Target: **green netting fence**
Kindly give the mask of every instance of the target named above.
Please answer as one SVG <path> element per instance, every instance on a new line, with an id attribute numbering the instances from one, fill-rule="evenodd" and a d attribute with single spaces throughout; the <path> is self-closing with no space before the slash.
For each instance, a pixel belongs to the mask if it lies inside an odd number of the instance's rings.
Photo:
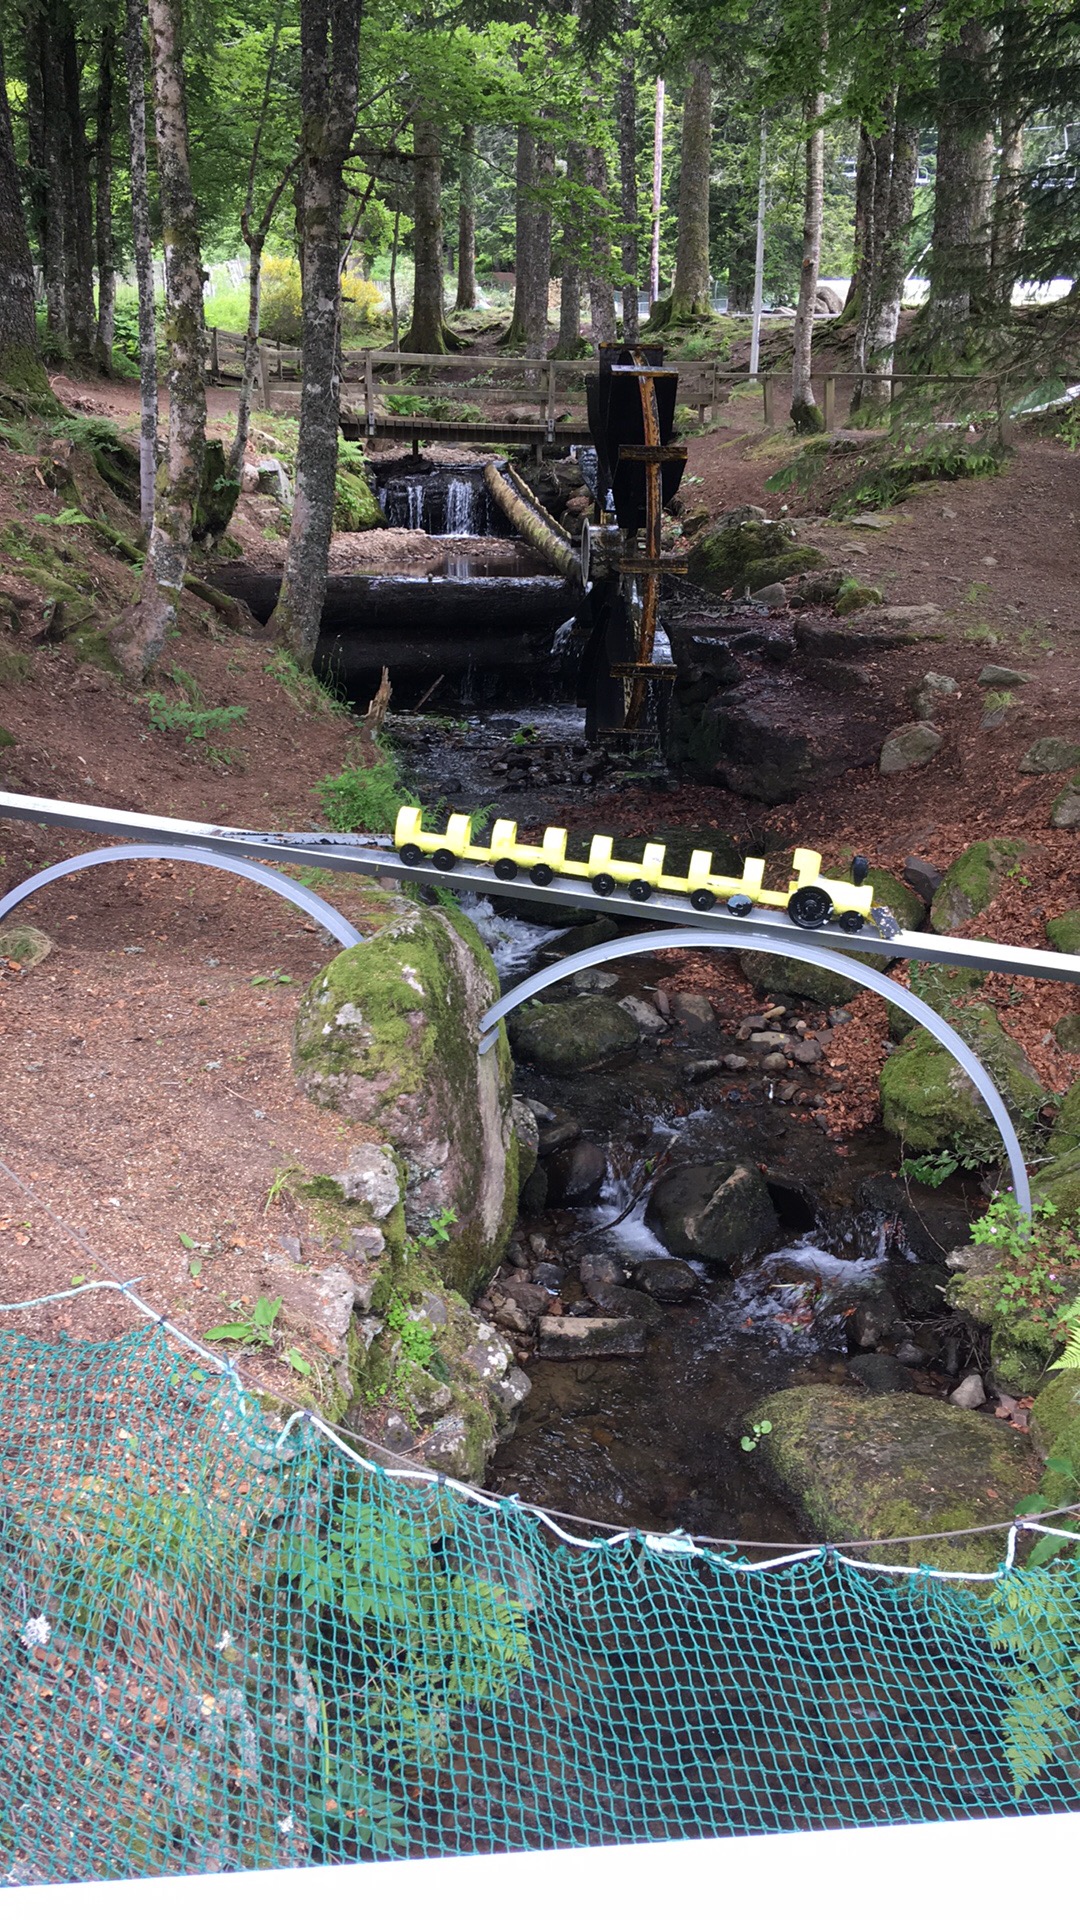
<path id="1" fill-rule="evenodd" d="M 422 1474 L 400 1476 L 361 1460 L 310 1417 L 276 1423 L 240 1385 L 155 1323 L 101 1343 L 0 1333 L 0 1853 L 3 1884 L 604 1844 L 1080 1807 L 1080 1578 L 1071 1559 L 979 1580 L 869 1569 L 829 1549 L 809 1549 L 768 1565 L 650 1535 L 575 1542 L 541 1514 Z"/>

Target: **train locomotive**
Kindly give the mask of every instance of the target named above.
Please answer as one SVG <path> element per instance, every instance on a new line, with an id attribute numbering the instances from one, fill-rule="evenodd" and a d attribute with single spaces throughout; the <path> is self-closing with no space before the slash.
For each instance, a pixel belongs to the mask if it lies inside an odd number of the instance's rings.
<path id="1" fill-rule="evenodd" d="M 757 906 L 782 909 L 798 928 L 816 930 L 832 923 L 844 933 L 860 932 L 869 920 L 887 938 L 899 930 L 890 913 L 874 906 L 873 887 L 865 882 L 869 863 L 861 856 L 852 861 L 851 881 L 822 876 L 820 853 L 797 847 L 792 856 L 792 878 L 786 890 L 765 887 L 765 860 L 747 857 L 739 877 L 714 873 L 710 851 L 693 851 L 685 875 L 665 872 L 666 846 L 648 842 L 639 862 L 614 858 L 612 836 L 594 834 L 585 860 L 568 858 L 566 829 L 546 828 L 539 844 L 519 843 L 517 821 L 495 820 L 487 845 L 473 842 L 471 816 L 453 813 L 442 833 L 424 830 L 421 809 L 405 805 L 397 814 L 394 843 L 404 864 L 416 867 L 429 857 L 437 871 L 450 871 L 461 860 L 490 866 L 495 878 L 508 882 L 526 874 L 536 886 L 545 887 L 561 876 L 588 881 L 595 894 L 607 898 L 621 886 L 636 902 L 645 902 L 656 892 L 687 896 L 692 907 L 704 913 L 722 903 L 736 916 L 746 916 Z"/>

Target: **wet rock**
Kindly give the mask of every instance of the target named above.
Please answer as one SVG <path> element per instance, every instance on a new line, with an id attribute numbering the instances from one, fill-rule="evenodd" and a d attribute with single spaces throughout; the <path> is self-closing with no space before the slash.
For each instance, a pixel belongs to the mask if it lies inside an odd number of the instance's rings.
<path id="1" fill-rule="evenodd" d="M 519 1193 L 536 1166 L 539 1150 L 539 1123 L 530 1105 L 515 1094 L 511 1103 L 511 1119 L 518 1150 L 518 1179 Z"/>
<path id="2" fill-rule="evenodd" d="M 1068 828 L 1080 825 L 1080 777 L 1074 777 L 1056 797 L 1051 812 L 1050 824 L 1057 828 Z"/>
<path id="3" fill-rule="evenodd" d="M 730 1161 L 717 1161 L 678 1167 L 663 1175 L 653 1188 L 646 1211 L 646 1224 L 677 1257 L 712 1259 L 727 1265 L 755 1253 L 775 1235 L 778 1224 L 765 1181 L 755 1167 Z"/>
<path id="4" fill-rule="evenodd" d="M 548 1205 L 584 1206 L 591 1204 L 599 1198 L 607 1175 L 606 1157 L 601 1148 L 592 1142 L 579 1141 L 576 1145 L 553 1154 L 545 1163 L 548 1185 Z"/>
<path id="5" fill-rule="evenodd" d="M 586 1289 L 589 1300 L 597 1307 L 600 1317 L 611 1318 L 634 1317 L 652 1325 L 663 1318 L 663 1309 L 646 1294 L 626 1285 L 609 1285 L 591 1278 Z"/>
<path id="6" fill-rule="evenodd" d="M 770 1421 L 772 1430 L 760 1441 L 763 1460 L 787 1494 L 800 1502 L 814 1535 L 821 1539 L 884 1539 L 900 1534 L 949 1531 L 1007 1519 L 1037 1485 L 1039 1469 L 1025 1440 L 1002 1422 L 988 1420 L 919 1394 L 891 1393 L 861 1397 L 831 1386 L 821 1385 L 781 1390 L 752 1409 L 751 1422 Z M 946 1570 L 993 1571 L 1000 1557 L 1004 1533 L 934 1541 L 933 1562 Z M 888 1547 L 888 1558 L 898 1564 L 918 1564 L 927 1554 L 919 1542 Z M 866 1558 L 882 1557 L 871 1548 Z"/>
<path id="7" fill-rule="evenodd" d="M 690 992 L 677 992 L 670 997 L 670 1008 L 672 1017 L 685 1028 L 691 1037 L 705 1038 L 716 1026 L 716 1017 L 710 1001 L 702 994 Z"/>
<path id="8" fill-rule="evenodd" d="M 518 1059 L 555 1075 L 569 1075 L 590 1071 L 633 1053 L 639 1045 L 640 1035 L 637 1023 L 622 1008 L 600 996 L 582 996 L 571 1002 L 553 1004 L 530 1004 L 518 1010 L 508 1022 L 512 1047 Z"/>
<path id="9" fill-rule="evenodd" d="M 887 1336 L 897 1317 L 897 1307 L 895 1299 L 886 1288 L 869 1298 L 860 1300 L 848 1321 L 849 1337 L 855 1346 L 865 1350 L 874 1348 Z"/>
<path id="10" fill-rule="evenodd" d="M 985 1404 L 987 1397 L 981 1375 L 975 1371 L 965 1376 L 958 1387 L 950 1393 L 948 1397 L 951 1404 L 958 1408 L 971 1411 Z"/>
<path id="11" fill-rule="evenodd" d="M 928 907 L 932 906 L 935 894 L 940 886 L 943 877 L 941 871 L 931 863 L 916 856 L 909 856 L 903 869 L 903 881 Z"/>
<path id="12" fill-rule="evenodd" d="M 1031 774 L 1047 774 L 1065 771 L 1080 765 L 1080 744 L 1060 736 L 1046 736 L 1035 741 L 1027 750 L 1019 763 L 1021 772 Z"/>
<path id="13" fill-rule="evenodd" d="M 696 1291 L 700 1283 L 697 1274 L 685 1262 L 678 1260 L 651 1259 L 637 1263 L 631 1274 L 632 1285 L 663 1304 L 682 1304 Z"/>
<path id="14" fill-rule="evenodd" d="M 915 721 L 896 728 L 887 737 L 881 749 L 878 772 L 885 775 L 917 769 L 927 764 L 944 746 L 944 735 L 935 727 L 924 721 Z"/>
<path id="15" fill-rule="evenodd" d="M 540 1325 L 539 1352 L 540 1358 L 559 1359 L 578 1359 L 584 1357 L 634 1357 L 644 1352 L 647 1332 L 645 1322 L 637 1317 L 614 1318 L 574 1318 L 565 1316 L 555 1319 L 548 1316 Z"/>
<path id="16" fill-rule="evenodd" d="M 611 992 L 618 984 L 618 976 L 611 972 L 593 968 L 580 971 L 572 977 L 571 985 L 576 993 L 593 993 L 602 994 Z"/>
<path id="17" fill-rule="evenodd" d="M 535 1322 L 517 1302 L 511 1298 L 506 1298 L 494 1309 L 492 1317 L 495 1325 L 501 1329 L 522 1335 L 529 1335 Z"/>
<path id="18" fill-rule="evenodd" d="M 613 1286 L 623 1283 L 623 1273 L 621 1268 L 611 1256 L 602 1254 L 583 1255 L 579 1265 L 579 1281 L 587 1292 L 591 1283 Z"/>
<path id="19" fill-rule="evenodd" d="M 869 1352 L 856 1355 L 848 1362 L 848 1372 L 867 1393 L 873 1395 L 914 1392 L 915 1388 L 907 1368 L 891 1355 Z"/>
<path id="20" fill-rule="evenodd" d="M 910 1339 L 900 1339 L 896 1347 L 895 1354 L 896 1359 L 905 1367 L 916 1368 L 922 1368 L 929 1362 L 930 1356 L 929 1352 Z"/>
<path id="21" fill-rule="evenodd" d="M 552 959 L 569 957 L 617 937 L 621 929 L 615 920 L 609 916 L 596 915 L 583 924 L 571 927 L 546 949 L 546 957 Z"/>
<path id="22" fill-rule="evenodd" d="M 533 1271 L 533 1280 L 535 1287 L 542 1288 L 551 1293 L 557 1293 L 566 1278 L 566 1269 L 557 1263 L 545 1260 L 538 1263 Z"/>
<path id="23" fill-rule="evenodd" d="M 531 1390 L 531 1381 L 521 1368 L 515 1365 L 510 1367 L 502 1378 L 492 1384 L 491 1393 L 497 1405 L 501 1438 L 507 1438 L 513 1430 L 521 1406 Z"/>
<path id="24" fill-rule="evenodd" d="M 518 1275 L 498 1281 L 499 1290 L 510 1299 L 534 1322 L 545 1313 L 550 1302 L 550 1294 L 544 1284 L 527 1280 Z"/>
<path id="25" fill-rule="evenodd" d="M 654 1038 L 667 1031 L 667 1022 L 654 1006 L 636 996 L 628 995 L 616 1003 L 633 1018 L 645 1038 Z"/>
<path id="26" fill-rule="evenodd" d="M 1017 871 L 1027 851 L 1025 843 L 1015 839 L 995 838 L 973 843 L 948 869 L 934 899 L 931 915 L 932 930 L 939 933 L 952 931 L 980 913 L 997 896 L 1005 875 Z"/>
<path id="27" fill-rule="evenodd" d="M 554 1119 L 552 1124 L 542 1124 L 539 1129 L 538 1138 L 538 1152 L 540 1158 L 544 1158 L 557 1151 L 571 1146 L 580 1139 L 582 1131 L 580 1122 L 568 1114 Z"/>
<path id="28" fill-rule="evenodd" d="M 682 1079 L 686 1085 L 692 1086 L 714 1077 L 722 1070 L 724 1063 L 721 1059 L 704 1059 L 688 1062 L 682 1071 Z"/>

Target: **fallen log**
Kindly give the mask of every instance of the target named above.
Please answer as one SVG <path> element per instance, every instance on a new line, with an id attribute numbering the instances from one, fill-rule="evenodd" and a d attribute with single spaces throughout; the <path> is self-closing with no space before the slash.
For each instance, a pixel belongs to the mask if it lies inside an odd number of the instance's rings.
<path id="1" fill-rule="evenodd" d="M 515 529 L 569 585 L 581 588 L 584 583 L 577 548 L 568 535 L 542 506 L 512 467 L 503 470 L 492 461 L 484 467 L 484 480 L 496 503 Z"/>
<path id="2" fill-rule="evenodd" d="M 464 640 L 479 630 L 497 631 L 553 630 L 559 623 L 580 610 L 583 596 L 575 585 L 554 575 L 532 577 L 496 576 L 469 578 L 351 574 L 331 574 L 328 580 L 322 620 L 324 634 L 352 629 L 358 638 L 375 628 L 450 630 Z M 244 562 L 231 562 L 214 570 L 213 583 L 220 591 L 245 602 L 259 621 L 269 620 L 280 589 L 280 571 L 260 571 Z"/>

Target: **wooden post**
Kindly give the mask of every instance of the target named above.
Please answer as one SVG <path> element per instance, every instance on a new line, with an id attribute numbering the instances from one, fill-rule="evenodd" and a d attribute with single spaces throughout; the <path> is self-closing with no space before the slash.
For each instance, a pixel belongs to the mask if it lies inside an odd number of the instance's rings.
<path id="1" fill-rule="evenodd" d="M 831 374 L 825 376 L 824 385 L 824 424 L 826 429 L 830 430 L 836 426 L 836 376 Z"/>
<path id="2" fill-rule="evenodd" d="M 212 378 L 216 381 L 220 376 L 218 330 L 215 325 L 210 332 L 210 368 Z"/>
<path id="3" fill-rule="evenodd" d="M 261 410 L 268 412 L 270 408 L 269 386 L 270 382 L 269 363 L 269 350 L 261 338 L 258 344 L 258 357 L 260 400 Z"/>
<path id="4" fill-rule="evenodd" d="M 373 381 L 372 355 L 370 349 L 364 352 L 363 361 L 363 401 L 366 420 L 367 438 L 373 438 L 375 433 L 375 401 Z"/>
<path id="5" fill-rule="evenodd" d="M 283 369 L 282 352 L 282 344 L 280 340 L 276 343 L 277 356 L 276 377 L 281 381 Z"/>
<path id="6" fill-rule="evenodd" d="M 547 388 L 545 414 L 545 438 L 549 444 L 553 442 L 555 437 L 555 405 L 556 383 L 555 366 L 553 361 L 549 360 L 547 370 Z"/>

